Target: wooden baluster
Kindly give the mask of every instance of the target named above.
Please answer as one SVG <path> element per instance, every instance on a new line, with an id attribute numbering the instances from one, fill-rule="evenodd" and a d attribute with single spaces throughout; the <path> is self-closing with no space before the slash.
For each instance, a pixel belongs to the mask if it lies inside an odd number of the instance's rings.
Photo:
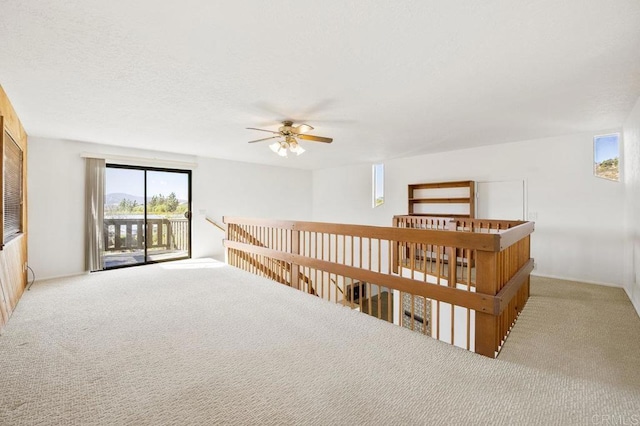
<path id="1" fill-rule="evenodd" d="M 378 254 L 377 259 L 378 265 L 377 270 L 380 274 L 381 270 L 381 239 L 377 238 L 378 244 Z"/>
<path id="2" fill-rule="evenodd" d="M 392 251 L 392 255 L 390 261 L 390 266 L 394 274 L 398 274 L 399 268 L 399 261 L 400 263 L 399 254 L 399 243 L 395 242 L 389 241 L 391 245 L 390 247 Z M 399 223 L 399 219 L 395 217 L 393 219 L 393 227 L 398 227 Z"/>
<path id="3" fill-rule="evenodd" d="M 415 279 L 414 275 L 415 273 L 415 242 L 411 242 L 409 246 L 409 251 L 410 261 L 408 266 L 409 266 L 411 273 L 411 279 Z"/>
<path id="4" fill-rule="evenodd" d="M 300 289 L 299 274 L 299 265 L 295 263 L 292 263 L 291 268 L 290 284 L 293 288 Z M 291 254 L 299 254 L 300 245 L 300 231 L 292 230 L 291 233 L 292 238 L 291 239 Z"/>

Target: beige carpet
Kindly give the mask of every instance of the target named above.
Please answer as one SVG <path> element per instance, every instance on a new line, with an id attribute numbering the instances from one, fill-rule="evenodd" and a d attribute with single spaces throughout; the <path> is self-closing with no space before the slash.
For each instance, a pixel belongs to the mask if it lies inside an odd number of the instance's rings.
<path id="1" fill-rule="evenodd" d="M 636 379 L 639 366 L 637 317 L 618 307 L 618 301 L 607 298 L 598 316 L 602 322 L 624 314 L 623 330 L 602 328 L 617 356 L 611 359 L 604 347 L 598 357 L 602 374 L 591 371 L 594 364 L 588 354 L 592 324 L 579 318 L 574 298 L 584 290 L 565 283 L 534 283 L 532 299 L 498 360 L 491 360 L 433 340 L 401 328 L 234 269 L 209 262 L 191 262 L 148 266 L 93 274 L 88 276 L 38 283 L 24 296 L 0 340 L 0 424 L 413 424 L 590 424 L 612 416 L 629 422 L 640 418 L 640 384 Z M 569 309 L 576 336 L 566 350 L 575 354 L 569 363 L 565 350 L 544 347 L 564 344 L 567 336 L 550 337 L 558 332 L 557 319 Z M 633 352 L 619 355 L 616 344 Z M 526 332 L 536 343 L 522 342 Z M 585 354 L 575 348 L 582 341 Z M 584 367 L 566 366 L 587 363 Z"/>
<path id="2" fill-rule="evenodd" d="M 499 356 L 500 360 L 521 364 L 543 371 L 554 371 L 568 377 L 585 379 L 591 382 L 638 390 L 640 386 L 640 319 L 623 289 L 532 276 L 531 297 Z M 640 424 L 640 415 L 636 424 Z"/>

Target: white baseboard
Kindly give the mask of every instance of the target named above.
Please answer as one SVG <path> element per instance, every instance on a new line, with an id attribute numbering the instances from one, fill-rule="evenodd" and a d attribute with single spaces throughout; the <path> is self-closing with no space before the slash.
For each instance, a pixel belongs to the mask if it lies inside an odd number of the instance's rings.
<path id="1" fill-rule="evenodd" d="M 609 283 L 594 281 L 587 280 L 580 278 L 576 278 L 563 276 L 559 276 L 549 275 L 537 273 L 532 272 L 531 275 L 534 276 L 545 278 L 557 279 L 562 280 L 578 282 L 582 282 L 582 283 L 598 285 L 610 287 L 623 288 L 623 286 L 618 284 Z"/>
<path id="2" fill-rule="evenodd" d="M 78 272 L 76 273 L 67 274 L 40 278 L 41 277 L 36 277 L 34 284 L 37 282 L 47 281 L 51 280 L 68 278 L 80 276 L 89 274 L 89 272 Z"/>

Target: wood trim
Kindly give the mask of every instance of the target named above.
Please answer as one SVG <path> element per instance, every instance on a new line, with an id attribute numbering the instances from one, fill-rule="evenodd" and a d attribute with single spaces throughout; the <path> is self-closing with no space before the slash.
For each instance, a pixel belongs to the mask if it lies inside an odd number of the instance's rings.
<path id="1" fill-rule="evenodd" d="M 479 227 L 482 225 L 489 223 L 495 225 L 499 225 L 502 231 L 514 227 L 528 222 L 523 221 L 490 219 L 466 218 L 458 219 L 459 222 L 463 222 L 466 224 L 472 224 L 475 226 Z"/>
<path id="2" fill-rule="evenodd" d="M 458 232 L 404 228 L 384 227 L 360 225 L 350 225 L 330 223 L 310 222 L 231 217 L 225 216 L 222 221 L 226 224 L 240 224 L 271 227 L 294 230 L 352 236 L 386 240 L 394 242 L 426 243 L 443 246 L 449 246 L 495 252 L 500 251 L 500 235 L 492 234 L 465 232 Z"/>
<path id="3" fill-rule="evenodd" d="M 299 263 L 291 263 L 291 285 L 293 288 L 300 289 L 300 272 Z M 300 252 L 300 231 L 293 230 L 291 234 L 291 252 L 297 256 Z"/>
<path id="4" fill-rule="evenodd" d="M 469 216 L 464 214 L 444 214 L 440 215 L 433 213 L 414 213 L 410 215 L 398 216 L 401 217 L 418 217 L 422 218 L 427 217 L 431 217 L 440 219 L 447 218 L 456 219 L 454 218 L 465 219 L 469 219 Z"/>
<path id="5" fill-rule="evenodd" d="M 470 197 L 469 202 L 469 207 L 470 217 L 475 218 L 476 212 L 476 194 L 475 181 L 470 181 L 469 184 Z"/>
<path id="6" fill-rule="evenodd" d="M 535 228 L 535 222 L 525 222 L 509 229 L 500 232 L 498 235 L 500 235 L 500 251 L 504 250 L 534 232 Z"/>
<path id="7" fill-rule="evenodd" d="M 511 278 L 498 293 L 495 298 L 496 306 L 494 307 L 494 311 L 497 315 L 501 314 L 524 284 L 526 284 L 531 272 L 533 271 L 534 263 L 534 259 L 530 258 Z"/>
<path id="8" fill-rule="evenodd" d="M 4 156 L 5 132 L 9 134 L 22 151 L 23 156 L 22 171 L 23 175 L 22 214 L 22 233 L 3 245 L 0 251 L 0 287 L 1 291 L 0 298 L 0 330 L 8 320 L 15 308 L 26 286 L 27 280 L 27 233 L 28 229 L 27 198 L 27 135 L 22 126 L 15 111 L 2 87 L 0 86 L 0 141 L 0 156 Z M 2 192 L 3 184 L 3 165 L 0 165 L 0 212 L 4 196 Z M 4 219 L 0 213 L 0 229 L 3 229 Z M 4 241 L 3 231 L 0 230 L 0 245 Z"/>
<path id="9" fill-rule="evenodd" d="M 4 249 L 4 203 L 4 147 L 6 142 L 5 139 L 5 120 L 3 115 L 0 115 L 0 250 Z M 3 95 L 0 93 L 0 97 Z"/>
<path id="10" fill-rule="evenodd" d="M 11 103 L 2 86 L 0 86 L 0 113 L 4 118 L 3 129 L 6 129 L 26 155 L 26 147 L 27 135 L 23 128 Z"/>
<path id="11" fill-rule="evenodd" d="M 460 198 L 427 198 L 409 199 L 409 203 L 424 204 L 440 204 L 440 203 L 444 204 L 448 203 L 457 204 L 469 204 L 469 198 L 464 198 L 458 197 Z"/>
<path id="12" fill-rule="evenodd" d="M 224 232 L 226 232 L 226 229 L 220 225 L 215 221 L 214 220 L 209 218 L 210 217 L 205 217 L 205 220 L 213 225 L 219 229 Z"/>
<path id="13" fill-rule="evenodd" d="M 424 297 L 476 310 L 478 314 L 484 312 L 492 318 L 496 304 L 494 296 L 490 296 L 477 292 L 472 292 L 411 279 L 398 276 L 385 274 L 372 271 L 313 258 L 309 258 L 298 254 L 293 254 L 229 240 L 223 240 L 226 248 L 263 256 L 335 274 L 349 277 L 355 280 L 379 284 L 386 287 Z"/>
<path id="14" fill-rule="evenodd" d="M 495 312 L 487 313 L 477 311 L 475 317 L 475 352 L 491 358 L 495 358 L 497 348 L 495 344 L 497 337 L 498 329 L 497 316 L 495 316 Z M 497 294 L 498 278 L 498 253 L 478 251 L 476 261 L 476 292 L 493 295 Z M 496 305 L 491 310 L 495 311 Z"/>
<path id="15" fill-rule="evenodd" d="M 410 184 L 409 186 L 415 189 L 438 189 L 445 188 L 466 187 L 475 181 L 454 181 L 452 182 L 446 182 L 428 183 Z"/>

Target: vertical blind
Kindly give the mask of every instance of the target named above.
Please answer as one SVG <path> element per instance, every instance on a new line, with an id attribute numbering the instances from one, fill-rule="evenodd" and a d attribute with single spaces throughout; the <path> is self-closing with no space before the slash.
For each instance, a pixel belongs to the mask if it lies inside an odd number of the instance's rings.
<path id="1" fill-rule="evenodd" d="M 3 182 L 4 186 L 3 191 L 4 196 L 3 200 L 4 216 L 4 242 L 6 242 L 18 234 L 22 232 L 22 204 L 23 154 L 20 148 L 7 132 L 5 132 Z"/>

